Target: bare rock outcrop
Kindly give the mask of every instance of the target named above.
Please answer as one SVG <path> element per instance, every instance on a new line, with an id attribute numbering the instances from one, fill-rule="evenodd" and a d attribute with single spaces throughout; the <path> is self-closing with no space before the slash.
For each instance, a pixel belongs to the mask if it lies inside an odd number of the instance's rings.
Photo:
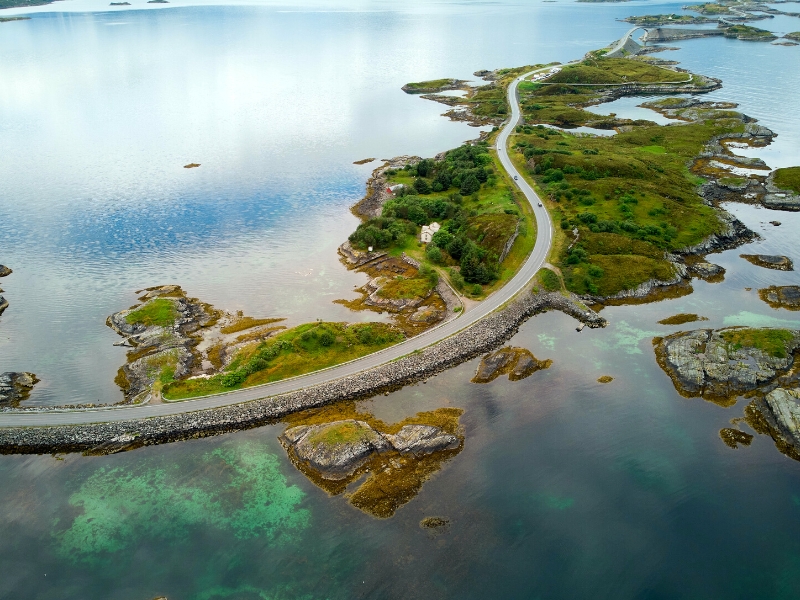
<path id="1" fill-rule="evenodd" d="M 0 375 L 0 407 L 16 407 L 21 402 L 28 398 L 31 391 L 35 385 L 39 381 L 33 373 L 25 372 L 5 372 Z"/>
<path id="2" fill-rule="evenodd" d="M 800 345 L 800 331 L 763 329 L 730 328 L 721 330 L 703 329 L 678 333 L 654 340 L 655 350 L 659 364 L 672 379 L 679 393 L 685 396 L 703 396 L 709 399 L 727 399 L 762 387 L 774 381 L 789 370 L 794 363 L 793 353 Z"/>
<path id="3" fill-rule="evenodd" d="M 375 455 L 391 451 L 421 457 L 438 451 L 457 448 L 460 443 L 459 438 L 436 427 L 427 425 L 405 425 L 395 434 L 381 434 L 364 421 L 350 419 L 317 425 L 303 425 L 287 429 L 280 439 L 297 460 L 323 478 L 329 480 L 341 480 L 349 478 Z"/>

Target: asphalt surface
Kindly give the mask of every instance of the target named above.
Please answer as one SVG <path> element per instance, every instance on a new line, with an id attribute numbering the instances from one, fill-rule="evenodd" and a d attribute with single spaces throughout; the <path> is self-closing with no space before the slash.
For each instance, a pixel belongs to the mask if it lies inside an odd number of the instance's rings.
<path id="1" fill-rule="evenodd" d="M 66 410 L 0 412 L 0 427 L 22 427 L 64 425 L 120 421 L 183 413 L 235 404 L 290 392 L 365 371 L 431 345 L 468 327 L 506 303 L 525 287 L 545 262 L 552 243 L 552 223 L 546 209 L 540 205 L 540 198 L 514 167 L 508 154 L 508 140 L 520 118 L 517 90 L 518 83 L 536 70 L 518 77 L 508 88 L 508 97 L 512 111 L 510 119 L 503 127 L 497 139 L 497 150 L 501 163 L 531 204 L 536 218 L 537 236 L 534 249 L 515 276 L 501 288 L 474 307 L 452 320 L 396 345 L 347 363 L 305 375 L 268 384 L 180 402 L 148 405 Z"/>

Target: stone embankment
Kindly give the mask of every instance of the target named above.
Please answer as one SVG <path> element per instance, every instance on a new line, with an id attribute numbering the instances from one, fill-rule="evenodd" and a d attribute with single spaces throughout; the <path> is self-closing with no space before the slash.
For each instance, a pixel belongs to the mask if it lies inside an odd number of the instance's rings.
<path id="1" fill-rule="evenodd" d="M 212 435 L 259 426 L 279 419 L 291 413 L 340 401 L 366 398 L 426 379 L 436 374 L 494 349 L 513 336 L 527 319 L 536 314 L 551 310 L 559 310 L 594 328 L 607 326 L 606 320 L 585 306 L 574 296 L 568 297 L 556 292 L 535 294 L 525 290 L 512 302 L 466 329 L 423 350 L 367 371 L 293 392 L 240 404 L 176 415 L 98 424 L 28 428 L 0 428 L 0 453 L 42 453 L 83 451 L 91 453 L 110 453 L 150 445 Z"/>

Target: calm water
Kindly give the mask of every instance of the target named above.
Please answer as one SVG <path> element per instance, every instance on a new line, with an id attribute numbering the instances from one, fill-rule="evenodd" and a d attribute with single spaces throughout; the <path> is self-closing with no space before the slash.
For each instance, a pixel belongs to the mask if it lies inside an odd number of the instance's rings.
<path id="1" fill-rule="evenodd" d="M 446 405 L 464 408 L 465 448 L 390 520 L 377 520 L 322 492 L 291 466 L 277 440 L 281 426 L 103 457 L 2 457 L 0 463 L 0 597 L 129 599 L 304 598 L 796 598 L 800 592 L 800 465 L 778 454 L 770 440 L 758 436 L 751 447 L 732 451 L 718 438 L 718 430 L 743 413 L 744 400 L 731 409 L 679 397 L 653 359 L 651 338 L 676 329 L 655 322 L 680 311 L 703 314 L 711 325 L 798 325 L 797 313 L 772 310 L 746 287 L 800 283 L 800 275 L 759 269 L 737 257 L 743 251 L 781 252 L 798 260 L 800 216 L 734 205 L 729 208 L 765 239 L 712 258 L 728 270 L 723 284 L 694 283 L 693 295 L 652 305 L 605 309 L 609 328 L 576 334 L 573 320 L 555 312 L 530 320 L 512 342 L 555 364 L 523 381 L 471 385 L 475 360 L 422 384 L 358 405 L 388 422 Z M 604 5 L 526 2 L 391 2 L 168 6 L 144 10 L 109 10 L 105 2 L 75 0 L 33 10 L 31 21 L 0 24 L 0 261 L 16 271 L 1 282 L 11 306 L 0 320 L 0 370 L 32 370 L 42 378 L 32 402 L 115 401 L 120 397 L 111 380 L 125 355 L 103 323 L 109 313 L 131 304 L 141 287 L 171 282 L 222 308 L 292 320 L 360 318 L 330 302 L 364 281 L 338 264 L 334 249 L 357 223 L 347 209 L 357 199 L 373 165 L 351 165 L 357 158 L 433 154 L 477 135 L 474 129 L 439 117 L 443 107 L 401 93 L 406 81 L 446 76 L 469 78 L 474 70 L 574 58 L 619 36 L 629 26 L 614 20 L 632 14 L 678 12 L 681 3 Z M 686 41 L 679 51 L 660 54 L 725 82 L 713 98 L 733 101 L 780 135 L 772 147 L 757 151 L 772 167 L 800 164 L 800 129 L 795 114 L 799 49 L 712 39 Z M 436 536 L 419 529 L 419 519 L 432 514 L 451 518 L 450 531 Z M 800 30 L 800 19 L 782 18 L 756 23 L 776 31 Z M 635 107 L 621 103 L 613 109 L 622 116 Z M 605 373 L 616 378 L 608 386 L 595 383 Z"/>

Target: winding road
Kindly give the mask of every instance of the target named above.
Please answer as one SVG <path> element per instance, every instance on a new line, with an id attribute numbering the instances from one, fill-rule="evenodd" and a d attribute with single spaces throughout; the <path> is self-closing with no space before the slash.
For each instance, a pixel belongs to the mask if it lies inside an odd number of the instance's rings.
<path id="1" fill-rule="evenodd" d="M 534 190 L 515 168 L 508 154 L 508 139 L 521 117 L 517 93 L 518 83 L 542 68 L 517 77 L 509 86 L 508 94 L 511 116 L 498 135 L 496 144 L 500 162 L 531 204 L 537 223 L 537 236 L 534 249 L 512 279 L 473 308 L 454 319 L 398 344 L 356 360 L 305 375 L 268 384 L 180 402 L 139 406 L 110 407 L 89 409 L 4 412 L 0 413 L 0 427 L 29 427 L 113 422 L 184 413 L 236 404 L 294 391 L 368 370 L 429 346 L 470 326 L 512 299 L 529 282 L 544 263 L 551 248 L 553 231 L 550 217 Z"/>

